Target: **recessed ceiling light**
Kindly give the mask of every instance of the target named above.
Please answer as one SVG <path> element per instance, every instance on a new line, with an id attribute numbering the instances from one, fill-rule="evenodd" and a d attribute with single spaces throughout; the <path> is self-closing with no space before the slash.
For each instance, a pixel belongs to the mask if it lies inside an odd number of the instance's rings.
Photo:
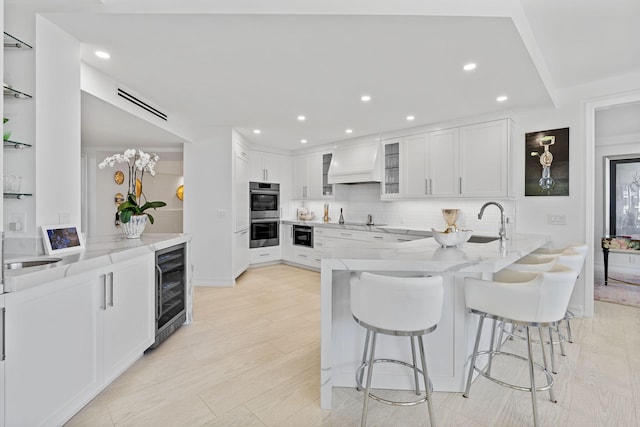
<path id="1" fill-rule="evenodd" d="M 507 100 L 508 98 L 507 96 L 503 95 L 499 96 L 496 99 L 497 102 L 503 102 Z"/>
<path id="2" fill-rule="evenodd" d="M 346 129 L 346 131 L 344 131 L 348 134 L 350 134 L 354 131 L 351 129 Z"/>
<path id="3" fill-rule="evenodd" d="M 413 121 L 415 118 L 416 117 L 412 115 L 408 115 L 406 118 L 407 121 Z"/>
<path id="4" fill-rule="evenodd" d="M 466 71 L 470 71 L 475 69 L 476 68 L 476 64 L 474 63 L 468 63 L 463 66 L 463 69 Z"/>
<path id="5" fill-rule="evenodd" d="M 306 144 L 307 142 L 307 140 L 306 139 L 302 139 L 299 141 L 303 144 Z"/>
<path id="6" fill-rule="evenodd" d="M 299 115 L 297 118 L 297 120 L 301 121 L 305 121 L 306 119 L 307 118 L 303 115 Z"/>
<path id="7" fill-rule="evenodd" d="M 361 101 L 366 102 L 370 101 L 371 100 L 371 96 L 367 95 L 363 95 L 361 98 Z"/>
<path id="8" fill-rule="evenodd" d="M 106 52 L 102 51 L 95 51 L 95 55 L 100 58 L 103 59 L 108 59 L 110 58 L 110 54 Z"/>
<path id="9" fill-rule="evenodd" d="M 259 129 L 254 129 L 253 132 L 255 134 L 260 134 L 261 132 L 261 130 Z"/>

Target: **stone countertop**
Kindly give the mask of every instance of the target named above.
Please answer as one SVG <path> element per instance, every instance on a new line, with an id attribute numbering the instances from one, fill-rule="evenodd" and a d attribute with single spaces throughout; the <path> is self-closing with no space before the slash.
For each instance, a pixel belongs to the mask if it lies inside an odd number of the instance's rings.
<path id="1" fill-rule="evenodd" d="M 376 232 L 396 234 L 403 234 L 430 237 L 433 235 L 431 229 L 425 226 L 401 225 L 395 225 L 379 224 L 367 225 L 366 223 L 350 222 L 346 222 L 342 224 L 335 222 L 326 223 L 320 220 L 315 220 L 307 221 L 292 219 L 280 219 L 281 223 L 285 224 L 302 225 L 306 225 L 316 227 L 340 229 L 348 230 Z"/>
<path id="2" fill-rule="evenodd" d="M 325 248 L 325 254 L 322 263 L 323 271 L 326 263 L 330 263 L 332 269 L 359 271 L 415 271 L 495 273 L 550 241 L 549 235 L 517 234 L 512 238 L 503 243 L 498 240 L 486 243 L 464 243 L 458 247 L 442 248 L 433 238 L 426 238 L 405 242 L 354 242 L 348 241 L 339 247 Z"/>
<path id="3" fill-rule="evenodd" d="M 40 284 L 108 267 L 113 264 L 136 257 L 154 253 L 156 251 L 175 245 L 191 241 L 191 236 L 186 234 L 152 233 L 144 233 L 140 239 L 127 239 L 122 236 L 103 236 L 87 239 L 84 250 L 72 253 L 48 256 L 44 255 L 39 257 L 22 256 L 13 258 L 8 256 L 5 262 L 20 260 L 34 260 L 54 257 L 62 260 L 54 264 L 13 270 L 5 270 L 5 277 L 4 292 L 16 292 L 36 286 Z"/>

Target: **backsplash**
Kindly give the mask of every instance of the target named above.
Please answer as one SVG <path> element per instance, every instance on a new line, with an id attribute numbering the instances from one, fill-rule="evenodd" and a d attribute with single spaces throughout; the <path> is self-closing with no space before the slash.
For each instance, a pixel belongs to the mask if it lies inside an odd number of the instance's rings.
<path id="1" fill-rule="evenodd" d="M 457 223 L 458 227 L 472 230 L 477 233 L 497 235 L 500 224 L 500 210 L 494 206 L 487 207 L 482 220 L 478 220 L 477 216 L 483 203 L 492 200 L 501 203 L 505 210 L 505 214 L 509 221 L 507 228 L 508 232 L 513 232 L 517 229 L 513 220 L 515 216 L 515 202 L 511 200 L 495 199 L 478 200 L 464 199 L 416 200 L 406 200 L 380 201 L 380 184 L 374 183 L 365 184 L 341 185 L 335 185 L 335 200 L 317 200 L 309 201 L 293 200 L 289 205 L 290 212 L 282 217 L 289 219 L 296 218 L 296 207 L 305 206 L 316 215 L 314 220 L 322 221 L 324 203 L 329 203 L 329 215 L 332 222 L 337 222 L 342 208 L 345 222 L 366 222 L 368 213 L 372 215 L 375 224 L 402 225 L 409 225 L 443 230 L 445 225 L 440 209 L 447 208 L 457 208 L 461 210 Z"/>

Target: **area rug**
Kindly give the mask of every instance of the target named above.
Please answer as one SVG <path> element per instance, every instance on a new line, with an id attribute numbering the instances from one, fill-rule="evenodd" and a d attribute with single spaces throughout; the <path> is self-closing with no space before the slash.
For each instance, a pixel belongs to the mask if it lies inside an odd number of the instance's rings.
<path id="1" fill-rule="evenodd" d="M 616 273 L 616 274 L 610 274 L 608 285 L 604 286 L 604 277 L 596 277 L 594 281 L 594 296 L 595 300 L 637 307 L 640 307 L 640 285 L 635 285 L 640 283 L 640 276 Z"/>

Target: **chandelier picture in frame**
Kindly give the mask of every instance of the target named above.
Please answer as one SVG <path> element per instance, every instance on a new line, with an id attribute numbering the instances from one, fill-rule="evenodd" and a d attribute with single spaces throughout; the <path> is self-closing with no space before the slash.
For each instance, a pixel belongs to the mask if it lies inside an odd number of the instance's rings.
<path id="1" fill-rule="evenodd" d="M 526 133 L 525 138 L 525 196 L 569 196 L 569 127 L 550 130 Z"/>

